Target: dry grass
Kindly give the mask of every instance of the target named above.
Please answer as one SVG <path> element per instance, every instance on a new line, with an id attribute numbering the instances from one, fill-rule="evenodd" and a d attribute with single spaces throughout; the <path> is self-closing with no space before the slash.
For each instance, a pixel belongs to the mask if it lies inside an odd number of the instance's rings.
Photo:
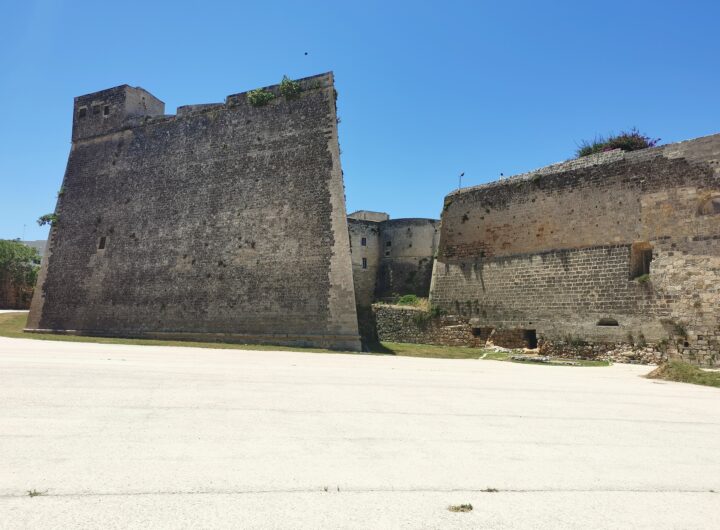
<path id="1" fill-rule="evenodd" d="M 705 371 L 693 365 L 676 360 L 672 360 L 659 366 L 647 375 L 646 378 L 688 383 L 707 386 L 720 387 L 720 372 Z"/>

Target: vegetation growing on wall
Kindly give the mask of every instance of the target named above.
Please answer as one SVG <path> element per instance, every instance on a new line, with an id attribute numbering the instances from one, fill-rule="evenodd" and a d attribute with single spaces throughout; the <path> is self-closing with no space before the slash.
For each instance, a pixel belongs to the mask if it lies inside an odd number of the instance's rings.
<path id="1" fill-rule="evenodd" d="M 280 84 L 280 93 L 288 99 L 297 99 L 302 91 L 302 88 L 299 82 L 292 80 L 286 76 L 284 76 Z"/>
<path id="2" fill-rule="evenodd" d="M 52 226 L 56 224 L 58 220 L 58 216 L 54 213 L 46 214 L 38 218 L 37 222 L 39 226 L 43 226 L 48 224 Z"/>
<path id="3" fill-rule="evenodd" d="M 577 158 L 603 152 L 618 149 L 625 151 L 633 151 L 656 146 L 661 138 L 652 138 L 643 134 L 636 128 L 633 128 L 629 131 L 623 131 L 619 134 L 615 135 L 611 134 L 609 137 L 597 136 L 594 140 L 590 141 L 584 140 L 579 146 L 576 152 Z"/>
<path id="4" fill-rule="evenodd" d="M 257 107 L 266 105 L 276 97 L 272 92 L 262 89 L 258 89 L 247 92 L 247 99 L 250 104 Z"/>
<path id="5" fill-rule="evenodd" d="M 410 305 L 415 306 L 419 304 L 420 300 L 416 295 L 412 294 L 408 294 L 399 297 L 396 303 L 399 305 Z"/>

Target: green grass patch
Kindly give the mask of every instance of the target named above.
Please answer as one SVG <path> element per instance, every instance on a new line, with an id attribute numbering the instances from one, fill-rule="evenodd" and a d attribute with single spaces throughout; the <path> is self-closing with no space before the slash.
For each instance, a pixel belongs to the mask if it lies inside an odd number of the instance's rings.
<path id="1" fill-rule="evenodd" d="M 231 349 L 265 351 L 294 351 L 324 353 L 349 353 L 317 348 L 281 346 L 261 344 L 242 344 L 218 342 L 206 342 L 126 338 L 84 336 L 47 333 L 27 333 L 23 331 L 27 318 L 27 312 L 0 314 L 0 336 L 26 339 L 109 344 L 192 347 L 218 349 Z M 476 348 L 436 346 L 432 345 L 397 343 L 384 342 L 373 347 L 370 353 L 417 357 L 463 359 L 476 359 L 485 352 Z"/>
<path id="2" fill-rule="evenodd" d="M 645 377 L 652 379 L 659 379 L 668 381 L 681 382 L 716 387 L 720 388 L 720 372 L 706 371 L 695 366 L 678 360 L 672 360 L 659 366 Z"/>
<path id="3" fill-rule="evenodd" d="M 483 359 L 492 360 L 507 361 L 510 354 L 504 352 L 500 352 L 491 350 L 487 350 L 483 355 Z"/>
<path id="4" fill-rule="evenodd" d="M 412 294 L 408 294 L 399 297 L 396 303 L 399 305 L 410 305 L 414 306 L 419 304 L 419 299 L 416 295 Z"/>
<path id="5" fill-rule="evenodd" d="M 111 344 L 159 346 L 167 346 L 264 351 L 292 351 L 318 353 L 358 353 L 297 346 L 284 346 L 265 344 L 251 344 L 148 339 L 84 336 L 47 333 L 27 333 L 23 331 L 27 318 L 27 312 L 0 314 L 0 336 L 4 337 L 54 341 Z M 528 363 L 510 359 L 510 354 L 506 352 L 498 352 L 488 349 L 457 346 L 446 346 L 406 343 L 383 342 L 372 347 L 369 354 L 451 359 L 480 359 Z M 582 366 L 606 366 L 610 363 L 603 361 L 579 361 L 573 361 Z M 547 363 L 553 365 L 562 365 L 561 361 Z"/>
<path id="6" fill-rule="evenodd" d="M 371 349 L 375 353 L 382 353 L 400 356 L 417 357 L 456 359 L 477 359 L 487 351 L 485 349 L 455 346 L 446 346 L 406 343 L 383 342 Z"/>
<path id="7" fill-rule="evenodd" d="M 210 342 L 167 340 L 106 337 L 67 335 L 51 333 L 27 333 L 23 331 L 27 318 L 27 312 L 13 313 L 0 314 L 0 336 L 12 338 L 22 338 L 26 339 L 109 344 L 193 347 L 200 348 L 223 349 L 255 350 L 262 351 L 303 351 L 321 353 L 344 353 L 338 351 L 316 348 L 311 348 L 295 346 L 285 346 L 262 344 L 248 344 L 217 342 Z"/>

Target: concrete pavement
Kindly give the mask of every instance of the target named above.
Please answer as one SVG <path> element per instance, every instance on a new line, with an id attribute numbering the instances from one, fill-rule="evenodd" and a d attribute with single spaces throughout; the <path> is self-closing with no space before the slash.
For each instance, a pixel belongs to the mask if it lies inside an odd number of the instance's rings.
<path id="1" fill-rule="evenodd" d="M 654 528 L 720 528 L 720 399 L 718 389 L 643 379 L 648 367 L 621 365 L 605 368 L 530 366 L 491 361 L 109 345 L 0 338 L 0 528 Z M 450 513 L 448 504 L 473 503 L 472 513 Z M 27 489 L 48 494 L 29 498 Z"/>

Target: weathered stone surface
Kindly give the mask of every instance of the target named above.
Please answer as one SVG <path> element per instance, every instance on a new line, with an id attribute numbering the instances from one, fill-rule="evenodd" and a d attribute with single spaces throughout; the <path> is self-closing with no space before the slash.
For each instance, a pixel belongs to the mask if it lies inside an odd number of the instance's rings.
<path id="1" fill-rule="evenodd" d="M 163 115 L 165 105 L 144 90 L 123 86 L 76 98 L 72 147 L 57 209 L 59 221 L 53 229 L 27 328 L 92 334 L 300 344 L 358 350 L 359 341 L 337 134 L 335 100 L 332 73 L 300 80 L 303 90 L 299 98 L 290 100 L 280 95 L 278 86 L 266 88 L 278 96 L 265 106 L 250 106 L 245 93 L 228 96 L 225 103 L 182 107 L 177 116 Z"/>
<path id="2" fill-rule="evenodd" d="M 535 330 L 540 342 L 562 345 L 581 341 L 615 350 L 623 344 L 649 344 L 698 364 L 720 366 L 720 208 L 716 207 L 720 193 L 720 134 L 630 153 L 614 151 L 559 164 L 498 182 L 457 191 L 446 196 L 437 259 L 430 300 L 447 311 L 473 321 L 474 325 L 510 329 Z M 648 276 L 638 274 L 644 250 L 652 252 Z"/>

